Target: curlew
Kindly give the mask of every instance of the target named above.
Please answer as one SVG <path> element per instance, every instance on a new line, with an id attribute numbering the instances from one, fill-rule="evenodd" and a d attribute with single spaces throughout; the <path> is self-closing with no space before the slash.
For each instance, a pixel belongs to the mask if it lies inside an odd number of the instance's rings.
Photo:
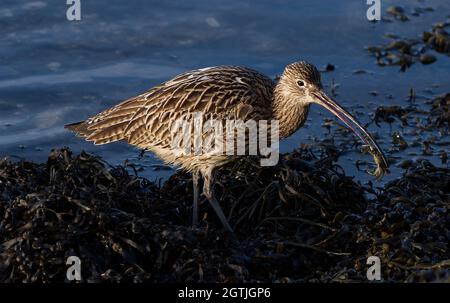
<path id="1" fill-rule="evenodd" d="M 199 154 L 181 155 L 173 149 L 171 134 L 175 121 L 191 117 L 194 112 L 199 112 L 210 119 L 223 120 L 278 120 L 279 138 L 286 138 L 298 130 L 306 121 L 311 104 L 319 104 L 334 114 L 368 146 L 378 165 L 377 173 L 382 173 L 387 170 L 388 164 L 382 150 L 364 127 L 347 111 L 323 92 L 319 71 L 311 64 L 301 61 L 287 65 L 277 83 L 266 76 L 250 68 L 235 66 L 219 66 L 200 69 L 183 73 L 170 80 L 152 88 L 141 95 L 131 98 L 84 121 L 65 126 L 84 138 L 97 144 L 104 144 L 123 140 L 141 149 L 152 151 L 167 163 L 179 166 L 188 171 L 192 172 L 194 189 L 193 214 L 193 225 L 197 224 L 198 218 L 199 182 L 202 176 L 204 181 L 203 193 L 217 214 L 225 229 L 233 231 L 213 193 L 214 178 L 217 168 L 235 159 L 239 155 L 215 154 Z"/>

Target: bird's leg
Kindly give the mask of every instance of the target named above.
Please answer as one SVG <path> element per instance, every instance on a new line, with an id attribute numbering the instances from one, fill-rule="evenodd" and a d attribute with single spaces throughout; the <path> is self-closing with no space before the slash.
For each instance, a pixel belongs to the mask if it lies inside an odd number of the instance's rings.
<path id="1" fill-rule="evenodd" d="M 215 199 L 214 194 L 213 185 L 214 187 L 214 169 L 209 169 L 205 172 L 203 172 L 204 179 L 204 183 L 203 192 L 206 197 L 210 203 L 220 220 L 226 230 L 230 232 L 234 232 L 233 231 L 226 218 L 217 200 Z"/>
<path id="2" fill-rule="evenodd" d="M 198 218 L 199 210 L 198 212 L 199 198 L 199 189 L 200 171 L 195 169 L 192 173 L 193 183 L 193 218 L 192 225 L 195 226 L 198 224 Z"/>

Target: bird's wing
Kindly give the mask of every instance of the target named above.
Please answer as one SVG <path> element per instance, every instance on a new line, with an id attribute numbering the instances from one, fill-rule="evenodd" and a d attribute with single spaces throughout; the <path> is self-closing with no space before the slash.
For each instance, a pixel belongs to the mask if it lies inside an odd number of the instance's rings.
<path id="1" fill-rule="evenodd" d="M 248 68 L 228 66 L 221 66 L 202 69 L 184 73 L 136 97 L 125 101 L 75 126 L 68 127 L 96 144 L 104 144 L 121 140 L 125 140 L 131 144 L 143 148 L 148 148 L 152 146 L 165 147 L 170 147 L 172 125 L 179 119 L 191 119 L 193 113 L 199 112 L 203 114 L 203 120 L 211 119 L 222 120 L 226 119 L 257 120 L 270 118 L 271 109 L 270 104 L 274 84 L 272 80 L 261 74 Z"/>

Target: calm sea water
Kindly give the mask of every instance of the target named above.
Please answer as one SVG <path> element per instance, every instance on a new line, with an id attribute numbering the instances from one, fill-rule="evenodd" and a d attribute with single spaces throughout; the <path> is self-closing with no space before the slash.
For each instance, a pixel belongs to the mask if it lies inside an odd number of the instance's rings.
<path id="1" fill-rule="evenodd" d="M 145 176 L 153 179 L 170 175 L 174 170 L 154 170 L 161 162 L 150 154 L 142 159 L 138 158 L 139 152 L 122 142 L 98 147 L 77 138 L 63 129 L 63 125 L 84 119 L 127 98 L 137 94 L 184 71 L 207 66 L 226 64 L 245 65 L 259 70 L 273 77 L 281 73 L 286 64 L 299 60 L 308 60 L 320 68 L 329 63 L 336 65 L 336 71 L 322 75 L 328 92 L 332 81 L 339 83 L 337 100 L 345 106 L 361 111 L 360 120 L 367 122 L 378 105 L 405 105 L 410 87 L 414 87 L 418 94 L 430 97 L 450 91 L 450 59 L 437 53 L 438 62 L 430 66 L 416 65 L 403 74 L 396 67 L 379 68 L 363 47 L 386 42 L 385 33 L 393 33 L 407 37 L 416 37 L 436 22 L 445 20 L 450 13 L 450 2 L 446 0 L 400 1 L 382 1 L 382 12 L 390 5 L 402 5 L 408 12 L 417 7 L 432 7 L 435 11 L 425 13 L 405 23 L 398 21 L 393 22 L 369 23 L 366 18 L 366 0 L 332 1 L 279 0 L 275 1 L 152 1 L 136 0 L 122 1 L 100 0 L 93 1 L 81 0 L 82 20 L 78 22 L 67 22 L 65 1 L 2 0 L 0 4 L 0 156 L 13 155 L 43 162 L 51 149 L 66 146 L 77 152 L 83 149 L 102 156 L 111 163 L 118 164 L 127 159 L 143 167 Z M 323 118 L 332 116 L 320 107 L 313 107 L 307 126 L 281 144 L 282 151 L 287 152 L 311 140 L 311 136 L 326 137 L 328 132 L 321 126 Z M 345 156 L 341 161 L 347 172 L 361 180 L 369 178 L 364 172 L 358 172 L 353 164 L 355 160 L 362 159 L 371 161 L 370 157 L 354 153 Z M 369 129 L 380 136 L 383 148 L 389 149 L 391 132 L 388 126 L 378 127 L 372 124 Z M 353 74 L 356 69 L 369 70 L 368 74 Z M 405 153 L 399 155 L 406 159 L 418 157 Z M 399 171 L 394 168 L 390 178 L 398 175 Z M 370 91 L 379 91 L 379 96 L 370 96 Z M 437 157 L 431 156 L 432 161 L 438 163 Z"/>

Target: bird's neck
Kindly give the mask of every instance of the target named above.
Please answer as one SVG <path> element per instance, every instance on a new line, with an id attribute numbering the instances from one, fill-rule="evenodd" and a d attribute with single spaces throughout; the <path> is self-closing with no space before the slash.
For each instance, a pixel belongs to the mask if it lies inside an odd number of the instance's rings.
<path id="1" fill-rule="evenodd" d="M 292 98 L 287 94 L 277 85 L 274 91 L 273 112 L 275 117 L 279 122 L 279 134 L 280 138 L 285 138 L 291 135 L 299 129 L 306 122 L 309 110 L 309 105 L 305 105 L 300 103 Z"/>

